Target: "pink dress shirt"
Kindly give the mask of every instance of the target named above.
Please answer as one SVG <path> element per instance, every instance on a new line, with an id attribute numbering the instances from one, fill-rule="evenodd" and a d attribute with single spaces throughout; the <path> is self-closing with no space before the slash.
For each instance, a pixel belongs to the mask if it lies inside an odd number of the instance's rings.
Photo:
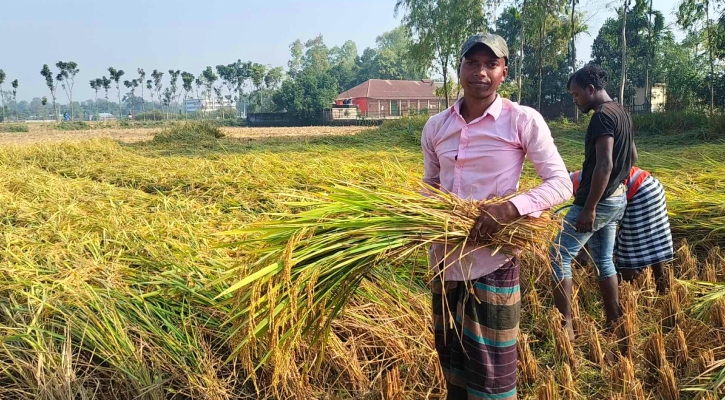
<path id="1" fill-rule="evenodd" d="M 549 129 L 543 118 L 537 111 L 498 96 L 483 115 L 467 124 L 460 114 L 461 99 L 448 109 L 430 118 L 423 129 L 421 142 L 424 156 L 424 182 L 461 197 L 479 200 L 507 195 L 518 190 L 525 157 L 529 158 L 543 183 L 526 193 L 518 195 L 511 200 L 521 215 L 536 217 L 544 210 L 568 200 L 572 193 L 572 183 L 565 165 L 555 145 Z M 491 273 L 509 261 L 511 256 L 500 252 L 494 255 L 492 249 L 482 248 L 474 250 L 472 245 L 452 252 L 453 245 L 434 244 L 430 250 L 430 262 L 438 272 L 442 260 L 445 267 L 445 280 L 459 281 L 472 280 Z"/>

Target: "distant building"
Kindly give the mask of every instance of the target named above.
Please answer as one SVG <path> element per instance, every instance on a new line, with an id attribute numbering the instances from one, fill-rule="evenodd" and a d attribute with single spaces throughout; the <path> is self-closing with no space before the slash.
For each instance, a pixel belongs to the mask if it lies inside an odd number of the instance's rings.
<path id="1" fill-rule="evenodd" d="M 108 121 L 115 120 L 117 119 L 114 114 L 108 113 L 98 113 L 98 120 L 101 121 Z"/>
<path id="2" fill-rule="evenodd" d="M 649 111 L 654 112 L 664 112 L 666 104 L 666 85 L 663 83 L 654 83 L 651 87 L 651 108 L 647 106 L 648 102 L 646 96 L 646 88 L 636 88 L 635 95 L 633 101 L 634 110 L 636 111 L 641 108 L 645 112 Z"/>
<path id="3" fill-rule="evenodd" d="M 431 80 L 416 81 L 412 80 L 391 80 L 371 79 L 338 95 L 331 111 L 331 119 L 352 119 L 363 117 L 378 119 L 396 118 L 413 113 L 426 112 L 430 114 L 435 114 L 442 110 L 445 105 L 444 99 L 436 95 L 435 91 L 438 86 Z"/>
<path id="4" fill-rule="evenodd" d="M 204 99 L 187 99 L 185 103 L 185 108 L 186 112 L 211 112 L 219 110 L 222 108 L 229 108 L 236 109 L 236 102 L 233 100 L 224 99 L 220 102 L 218 98 L 206 98 Z"/>

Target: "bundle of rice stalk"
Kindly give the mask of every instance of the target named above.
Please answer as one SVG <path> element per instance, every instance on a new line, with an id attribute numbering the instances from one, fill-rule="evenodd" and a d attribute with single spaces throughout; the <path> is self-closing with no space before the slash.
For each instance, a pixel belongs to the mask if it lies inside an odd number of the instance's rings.
<path id="1" fill-rule="evenodd" d="M 689 292 L 693 294 L 694 299 L 689 310 L 692 315 L 696 318 L 703 320 L 707 317 L 712 315 L 711 308 L 715 306 L 725 298 L 725 283 L 719 282 L 693 281 L 679 280 L 677 282 L 683 285 Z M 711 321 L 716 323 L 719 321 Z"/>
<path id="2" fill-rule="evenodd" d="M 430 196 L 408 189 L 390 189 L 335 185 L 318 188 L 322 192 L 290 194 L 286 205 L 289 211 L 284 214 L 270 214 L 271 219 L 250 225 L 245 228 L 223 233 L 227 235 L 250 235 L 230 246 L 243 246 L 256 260 L 253 264 L 235 269 L 221 279 L 226 282 L 236 280 L 219 297 L 234 293 L 238 311 L 226 321 L 233 326 L 233 356 L 240 355 L 245 367 L 254 370 L 271 363 L 275 371 L 283 370 L 301 343 L 315 343 L 324 349 L 324 338 L 333 320 L 365 277 L 371 275 L 377 265 L 404 266 L 429 244 L 445 242 L 463 256 L 464 246 L 471 243 L 468 237 L 482 206 L 507 202 L 512 196 L 480 201 L 465 200 L 429 187 L 423 188 Z M 504 226 L 499 232 L 474 245 L 510 253 L 514 248 L 546 255 L 545 248 L 561 224 L 545 213 L 539 218 L 522 217 Z M 276 371 L 273 384 L 280 383 Z"/>

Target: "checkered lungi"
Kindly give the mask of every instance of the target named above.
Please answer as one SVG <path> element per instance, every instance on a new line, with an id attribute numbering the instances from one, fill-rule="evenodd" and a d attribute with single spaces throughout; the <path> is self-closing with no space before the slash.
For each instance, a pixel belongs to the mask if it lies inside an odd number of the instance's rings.
<path id="1" fill-rule="evenodd" d="M 623 218 L 620 223 L 615 246 L 616 269 L 637 269 L 647 267 L 653 264 L 672 260 L 674 256 L 673 247 L 664 189 L 660 182 L 652 176 L 648 176 L 644 181 L 636 193 L 628 203 Z"/>
<path id="2" fill-rule="evenodd" d="M 432 283 L 434 328 L 436 348 L 447 383 L 448 399 L 492 399 L 505 400 L 517 398 L 517 342 L 520 314 L 519 264 L 515 259 L 488 275 L 468 282 L 447 281 L 443 284 L 438 277 Z"/>

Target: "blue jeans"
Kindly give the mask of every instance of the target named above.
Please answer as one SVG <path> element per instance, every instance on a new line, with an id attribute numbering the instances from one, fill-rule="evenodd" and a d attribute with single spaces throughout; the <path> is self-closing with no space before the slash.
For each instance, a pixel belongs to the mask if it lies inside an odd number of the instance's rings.
<path id="1" fill-rule="evenodd" d="M 627 204 L 626 195 L 612 196 L 599 202 L 596 208 L 596 214 L 592 232 L 580 233 L 575 230 L 576 219 L 582 210 L 583 206 L 573 205 L 564 219 L 563 230 L 559 232 L 550 251 L 550 255 L 553 272 L 553 278 L 558 281 L 572 277 L 571 263 L 583 246 L 588 243 L 591 257 L 595 265 L 595 271 L 599 280 L 603 280 L 617 274 L 613 261 L 613 253 L 616 236 L 617 224 L 622 218 Z"/>

